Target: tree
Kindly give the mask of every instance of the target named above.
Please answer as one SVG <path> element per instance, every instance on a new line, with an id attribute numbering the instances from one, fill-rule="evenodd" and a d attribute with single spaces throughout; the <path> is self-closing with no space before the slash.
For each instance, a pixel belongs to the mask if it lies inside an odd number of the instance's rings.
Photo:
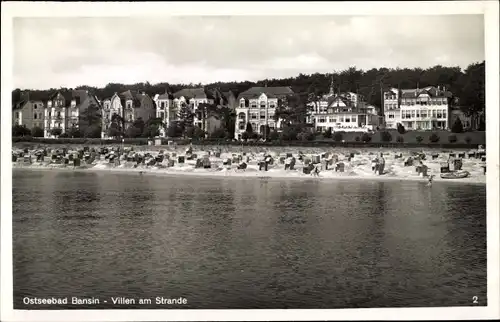
<path id="1" fill-rule="evenodd" d="M 246 132 L 250 134 L 254 132 L 253 131 L 252 125 L 249 121 L 248 123 L 247 121 L 245 133 Z"/>
<path id="2" fill-rule="evenodd" d="M 429 141 L 433 143 L 435 143 L 439 142 L 440 138 L 439 135 L 435 134 L 437 133 L 432 133 L 429 137 Z"/>
<path id="3" fill-rule="evenodd" d="M 188 126 L 192 127 L 193 126 L 194 118 L 194 114 L 190 105 L 185 103 L 182 103 L 181 108 L 180 108 L 178 117 L 180 121 L 179 124 L 181 128 L 183 133 L 185 133 Z"/>
<path id="4" fill-rule="evenodd" d="M 143 129 L 141 134 L 143 137 L 150 138 L 156 137 L 160 135 L 160 128 L 164 128 L 165 126 L 162 119 L 160 118 L 150 118 L 144 125 Z"/>
<path id="5" fill-rule="evenodd" d="M 367 133 L 363 133 L 361 139 L 364 142 L 370 142 L 372 140 L 372 136 L 371 135 Z"/>
<path id="6" fill-rule="evenodd" d="M 278 132 L 275 130 L 274 130 L 270 132 L 269 137 L 270 140 L 274 141 L 279 139 L 279 132 Z"/>
<path id="7" fill-rule="evenodd" d="M 334 141 L 339 142 L 343 140 L 343 133 L 341 132 L 335 132 L 333 135 L 333 137 Z"/>
<path id="8" fill-rule="evenodd" d="M 405 128 L 401 123 L 397 123 L 397 130 L 399 134 L 405 134 L 406 132 Z"/>
<path id="9" fill-rule="evenodd" d="M 100 125 L 94 125 L 87 127 L 84 132 L 84 137 L 87 138 L 100 138 L 102 129 Z"/>
<path id="10" fill-rule="evenodd" d="M 178 137 L 182 136 L 182 129 L 178 122 L 171 122 L 168 128 L 167 129 L 167 136 L 170 137 L 175 138 L 173 137 Z"/>
<path id="11" fill-rule="evenodd" d="M 332 136 L 332 129 L 329 127 L 324 134 L 324 137 L 327 138 L 331 138 Z"/>
<path id="12" fill-rule="evenodd" d="M 215 130 L 210 134 L 210 138 L 214 138 L 221 139 L 226 138 L 228 133 L 226 131 L 223 127 L 219 128 L 218 128 Z"/>
<path id="13" fill-rule="evenodd" d="M 44 136 L 44 132 L 42 128 L 38 127 L 34 127 L 31 131 L 31 136 L 36 137 L 42 137 Z"/>
<path id="14" fill-rule="evenodd" d="M 458 91 L 461 109 L 468 116 L 477 117 L 479 113 L 484 112 L 485 108 L 485 61 L 481 63 L 476 63 L 469 65 L 461 76 L 459 84 L 462 89 Z"/>
<path id="15" fill-rule="evenodd" d="M 74 138 L 78 138 L 82 137 L 82 134 L 79 128 L 72 126 L 74 127 L 69 128 L 66 133 L 67 133 L 68 137 Z"/>
<path id="16" fill-rule="evenodd" d="M 245 133 L 244 131 L 241 135 L 241 139 L 245 141 L 249 139 L 249 133 L 245 131 Z"/>
<path id="17" fill-rule="evenodd" d="M 88 108 L 83 111 L 82 112 L 79 116 L 79 123 L 85 127 L 89 127 L 93 125 L 96 125 L 101 123 L 101 113 L 99 108 L 96 104 L 92 103 L 90 104 L 89 104 Z"/>
<path id="18" fill-rule="evenodd" d="M 24 125 L 14 125 L 12 128 L 12 136 L 15 137 L 22 136 L 26 136 L 31 134 L 31 131 Z"/>
<path id="19" fill-rule="evenodd" d="M 456 118 L 454 123 L 453 124 L 451 128 L 451 131 L 454 133 L 462 133 L 464 130 L 463 125 L 460 119 L 458 118 Z"/>
<path id="20" fill-rule="evenodd" d="M 380 135 L 381 135 L 381 141 L 384 142 L 390 142 L 392 141 L 392 137 L 391 133 L 387 131 L 382 131 Z"/>
<path id="21" fill-rule="evenodd" d="M 52 128 L 50 131 L 50 133 L 52 136 L 59 137 L 62 133 L 62 129 L 60 128 Z"/>
<path id="22" fill-rule="evenodd" d="M 115 138 L 121 137 L 124 135 L 125 121 L 123 117 L 122 117 L 118 114 L 114 113 L 111 118 L 111 122 L 110 124 L 107 132 L 108 136 Z"/>
<path id="23" fill-rule="evenodd" d="M 281 133 L 281 139 L 287 141 L 292 141 L 297 140 L 297 136 L 299 132 L 297 129 L 297 127 L 292 124 L 293 125 L 285 125 Z"/>

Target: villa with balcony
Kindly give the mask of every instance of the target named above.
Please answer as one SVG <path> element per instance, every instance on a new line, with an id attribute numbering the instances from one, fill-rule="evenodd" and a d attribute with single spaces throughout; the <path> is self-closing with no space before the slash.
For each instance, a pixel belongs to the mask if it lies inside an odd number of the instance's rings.
<path id="1" fill-rule="evenodd" d="M 322 96 L 319 100 L 309 103 L 312 109 L 308 118 L 308 123 L 313 123 L 317 131 L 325 131 L 330 128 L 333 131 L 368 131 L 373 130 L 380 125 L 380 118 L 377 114 L 376 109 L 366 103 L 363 95 L 351 92 L 341 92 L 335 93 L 332 82 L 329 93 Z"/>
<path id="2" fill-rule="evenodd" d="M 237 101 L 239 104 L 235 111 L 237 116 L 234 137 L 236 139 L 241 139 L 242 134 L 246 131 L 247 122 L 251 124 L 253 132 L 265 136 L 266 131 L 265 130 L 267 125 L 272 130 L 280 127 L 280 122 L 275 120 L 276 109 L 285 102 L 287 97 L 294 94 L 293 90 L 289 87 L 252 87 L 238 96 Z"/>
<path id="3" fill-rule="evenodd" d="M 450 129 L 450 115 L 452 99 L 452 93 L 445 88 L 429 86 L 421 89 L 406 89 L 400 90 L 393 88 L 384 94 L 384 99 L 385 123 L 387 128 L 397 128 L 397 124 L 401 123 L 406 129 L 413 130 Z"/>

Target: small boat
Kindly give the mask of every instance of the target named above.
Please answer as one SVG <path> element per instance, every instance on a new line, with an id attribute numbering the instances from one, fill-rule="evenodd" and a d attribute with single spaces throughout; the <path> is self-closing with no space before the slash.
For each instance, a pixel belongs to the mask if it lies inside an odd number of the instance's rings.
<path id="1" fill-rule="evenodd" d="M 446 179 L 459 179 L 466 178 L 471 174 L 467 171 L 463 170 L 461 171 L 457 171 L 446 173 L 441 173 L 440 176 L 441 178 Z"/>

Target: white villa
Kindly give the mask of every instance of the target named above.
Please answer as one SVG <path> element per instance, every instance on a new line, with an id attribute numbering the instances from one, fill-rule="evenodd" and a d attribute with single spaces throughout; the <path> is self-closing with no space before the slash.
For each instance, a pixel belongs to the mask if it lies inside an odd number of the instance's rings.
<path id="1" fill-rule="evenodd" d="M 368 131 L 373 130 L 380 125 L 380 118 L 377 114 L 376 107 L 366 104 L 363 95 L 351 92 L 341 93 L 335 94 L 332 83 L 329 93 L 321 97 L 318 101 L 309 103 L 313 109 L 308 119 L 308 123 L 313 123 L 317 131 L 324 131 L 329 128 L 333 131 Z"/>
<path id="2" fill-rule="evenodd" d="M 416 130 L 449 129 L 451 125 L 449 121 L 450 117 L 452 93 L 443 88 L 430 86 L 420 89 L 406 89 L 400 90 L 393 88 L 384 93 L 384 108 L 385 124 L 387 128 L 397 128 L 397 124 L 400 123 L 407 129 Z"/>
<path id="3" fill-rule="evenodd" d="M 241 139 L 241 136 L 246 130 L 247 123 L 250 122 L 253 132 L 265 135 L 266 124 L 271 130 L 280 128 L 280 122 L 275 120 L 276 109 L 286 101 L 286 97 L 295 94 L 290 87 L 253 87 L 243 92 L 237 98 L 238 105 L 236 108 L 236 116 L 237 114 L 234 138 L 237 139 Z"/>

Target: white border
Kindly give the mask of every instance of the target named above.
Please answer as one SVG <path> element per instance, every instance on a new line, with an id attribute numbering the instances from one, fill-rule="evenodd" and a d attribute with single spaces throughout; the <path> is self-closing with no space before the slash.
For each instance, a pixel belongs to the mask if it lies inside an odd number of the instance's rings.
<path id="1" fill-rule="evenodd" d="M 129 321 L 136 320 L 151 321 L 155 320 L 174 321 L 203 320 L 235 321 L 243 319 L 247 321 L 277 320 L 374 320 L 417 319 L 421 320 L 466 319 L 492 319 L 499 318 L 499 206 L 499 65 L 499 1 L 471 1 L 423 2 L 306 2 L 280 3 L 274 2 L 222 3 L 218 2 L 196 3 L 101 3 L 2 2 L 1 17 L 2 69 L 1 112 L 1 238 L 1 321 Z M 27 311 L 12 309 L 12 173 L 10 153 L 11 149 L 11 102 L 12 66 L 12 16 L 102 16 L 161 15 L 323 15 L 327 14 L 342 15 L 404 15 L 481 14 L 485 16 L 486 95 L 487 125 L 487 158 L 488 162 L 487 193 L 487 209 L 488 307 L 364 309 L 316 310 L 109 310 Z"/>

